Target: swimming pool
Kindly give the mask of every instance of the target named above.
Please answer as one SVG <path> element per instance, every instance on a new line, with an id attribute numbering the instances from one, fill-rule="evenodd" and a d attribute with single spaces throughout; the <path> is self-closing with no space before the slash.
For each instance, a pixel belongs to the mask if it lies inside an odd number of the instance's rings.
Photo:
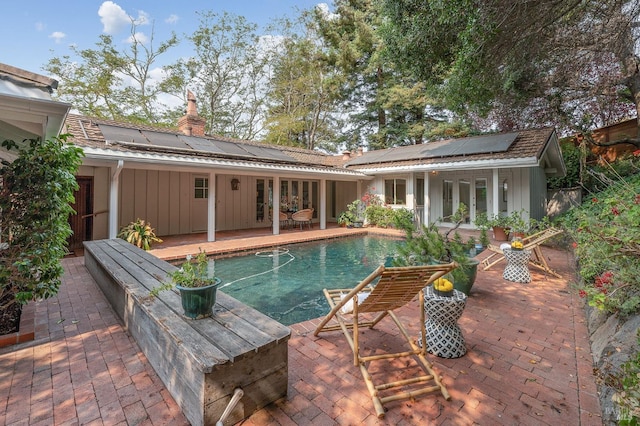
<path id="1" fill-rule="evenodd" d="M 284 246 L 241 256 L 212 259 L 214 274 L 222 280 L 219 290 L 256 309 L 285 325 L 289 325 L 322 316 L 329 312 L 329 307 L 322 293 L 322 288 L 352 288 L 381 264 L 389 265 L 401 240 L 378 237 L 366 236 L 361 237 L 328 240 Z"/>

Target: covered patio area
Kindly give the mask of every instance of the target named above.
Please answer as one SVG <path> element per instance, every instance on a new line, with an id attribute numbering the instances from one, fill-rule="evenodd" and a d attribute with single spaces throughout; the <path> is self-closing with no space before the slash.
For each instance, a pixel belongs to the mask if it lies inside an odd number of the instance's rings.
<path id="1" fill-rule="evenodd" d="M 523 284 L 504 281 L 501 267 L 480 271 L 459 323 L 466 339 L 467 354 L 457 359 L 430 358 L 453 398 L 449 401 L 436 396 L 391 404 L 384 420 L 378 419 L 358 369 L 353 366 L 347 343 L 340 333 L 312 336 L 318 319 L 293 325 L 289 348 L 289 384 L 287 397 L 253 414 L 243 425 L 340 424 L 444 424 L 547 425 L 564 424 L 598 425 L 602 423 L 582 300 L 571 289 L 575 262 L 569 253 L 545 247 L 549 263 L 563 278 L 555 278 L 531 269 L 532 283 Z M 187 421 L 84 267 L 82 256 L 63 259 L 65 274 L 60 292 L 56 297 L 36 304 L 35 341 L 0 349 L 0 424 L 114 424 L 185 425 Z M 328 230 L 292 231 L 276 236 L 270 235 L 218 235 L 217 241 L 205 247 L 195 234 L 181 241 L 167 240 L 154 248 L 154 254 L 168 259 L 181 257 L 201 246 L 207 250 L 244 250 L 321 238 L 332 238 L 364 231 L 355 229 L 333 228 Z M 394 328 L 383 322 L 372 331 L 374 344 L 393 346 L 397 339 Z M 398 311 L 402 321 L 417 336 L 417 303 Z"/>

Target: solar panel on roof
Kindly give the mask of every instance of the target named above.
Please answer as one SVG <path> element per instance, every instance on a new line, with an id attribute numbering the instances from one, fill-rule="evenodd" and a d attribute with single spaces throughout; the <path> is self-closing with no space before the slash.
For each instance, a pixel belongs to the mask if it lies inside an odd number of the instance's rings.
<path id="1" fill-rule="evenodd" d="M 255 157 L 246 150 L 239 144 L 231 142 L 216 140 L 212 140 L 212 143 L 224 153 L 231 155 L 237 155 L 247 157 Z"/>
<path id="2" fill-rule="evenodd" d="M 225 152 L 215 145 L 211 140 L 203 138 L 188 136 L 179 135 L 178 138 L 184 142 L 195 150 L 207 152 L 223 154 Z"/>
<path id="3" fill-rule="evenodd" d="M 243 144 L 243 148 L 252 154 L 259 158 L 264 159 L 280 160 L 289 161 L 294 161 L 294 159 L 281 151 L 273 148 L 253 145 L 247 144 Z"/>
<path id="4" fill-rule="evenodd" d="M 187 149 L 191 149 L 191 147 L 178 138 L 178 135 L 169 133 L 157 132 L 153 131 L 143 130 L 142 132 L 150 142 L 152 145 L 165 147 Z"/>
<path id="5" fill-rule="evenodd" d="M 142 134 L 139 130 L 119 127 L 102 124 L 98 124 L 99 127 L 105 139 L 105 140 L 144 144 L 148 144 L 147 140 Z"/>
<path id="6" fill-rule="evenodd" d="M 446 141 L 437 141 L 419 145 L 415 145 L 368 152 L 362 157 L 358 157 L 348 162 L 349 165 L 365 164 L 398 161 L 418 159 L 437 158 L 489 153 L 496 152 L 506 152 L 518 136 L 518 132 L 513 133 L 477 136 Z"/>
<path id="7" fill-rule="evenodd" d="M 504 134 L 480 137 L 474 137 L 462 139 L 455 147 L 454 155 L 462 155 L 477 154 L 497 152 L 503 152 L 507 150 L 515 140 L 517 137 L 518 133 L 507 133 L 509 134 Z"/>

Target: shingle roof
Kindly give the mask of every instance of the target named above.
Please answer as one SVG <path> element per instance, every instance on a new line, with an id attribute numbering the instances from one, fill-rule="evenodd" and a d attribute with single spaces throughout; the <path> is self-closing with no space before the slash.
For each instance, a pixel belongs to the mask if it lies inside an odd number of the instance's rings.
<path id="1" fill-rule="evenodd" d="M 372 153 L 364 153 L 362 158 L 357 160 L 358 165 L 347 162 L 346 166 L 353 169 L 364 170 L 374 167 L 379 170 L 386 167 L 419 166 L 424 166 L 448 163 L 455 163 L 488 160 L 488 161 L 533 158 L 540 158 L 546 146 L 551 140 L 555 130 L 551 128 L 540 129 L 519 131 L 514 134 L 515 138 L 506 150 L 491 152 L 471 153 L 459 155 L 432 156 L 427 153 L 421 155 L 416 146 L 410 147 L 393 148 L 385 151 L 400 150 L 404 148 L 408 151 L 413 148 L 415 152 L 415 157 L 392 161 L 385 161 L 385 155 L 376 151 L 376 160 L 367 163 L 367 156 Z M 489 134 L 482 137 L 489 138 L 499 136 Z M 448 143 L 453 141 L 444 141 Z"/>
<path id="2" fill-rule="evenodd" d="M 507 148 L 497 152 L 488 152 L 459 154 L 436 156 L 425 154 L 427 145 L 400 147 L 379 151 L 364 152 L 361 156 L 344 159 L 342 155 L 331 155 L 312 150 L 286 146 L 270 145 L 260 142 L 235 139 L 218 136 L 207 136 L 203 138 L 213 143 L 217 141 L 229 142 L 243 146 L 251 146 L 277 150 L 292 159 L 289 161 L 264 158 L 257 158 L 256 161 L 289 163 L 295 165 L 307 165 L 317 167 L 337 168 L 363 172 L 374 169 L 378 172 L 386 168 L 413 168 L 422 166 L 443 165 L 449 163 L 472 162 L 489 163 L 499 160 L 540 159 L 548 144 L 553 138 L 555 130 L 551 128 L 515 131 L 510 142 Z M 232 153 L 206 152 L 195 150 L 184 150 L 178 151 L 174 148 L 146 143 L 128 143 L 124 141 L 107 141 L 99 125 L 115 126 L 124 129 L 163 133 L 169 135 L 183 135 L 178 130 L 144 125 L 126 124 L 110 120 L 97 119 L 69 113 L 66 122 L 66 132 L 72 135 L 71 141 L 80 146 L 126 152 L 148 152 L 228 159 L 238 159 Z M 505 138 L 504 134 L 489 134 L 478 138 Z M 458 140 L 436 142 L 442 146 Z"/>

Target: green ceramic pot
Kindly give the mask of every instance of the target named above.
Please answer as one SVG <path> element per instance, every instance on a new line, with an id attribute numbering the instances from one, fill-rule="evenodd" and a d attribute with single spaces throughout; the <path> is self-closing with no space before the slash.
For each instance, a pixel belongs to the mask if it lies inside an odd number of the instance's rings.
<path id="1" fill-rule="evenodd" d="M 479 260 L 472 258 L 470 258 L 468 263 L 463 270 L 464 274 L 464 279 L 457 278 L 459 279 L 454 280 L 454 288 L 464 293 L 468 296 L 474 283 L 477 276 L 477 269 L 479 264 Z"/>
<path id="2" fill-rule="evenodd" d="M 212 309 L 216 301 L 217 289 L 220 284 L 221 280 L 216 277 L 216 283 L 205 287 L 189 287 L 175 286 L 180 292 L 183 310 L 186 317 L 193 319 L 199 319 L 212 316 Z"/>

